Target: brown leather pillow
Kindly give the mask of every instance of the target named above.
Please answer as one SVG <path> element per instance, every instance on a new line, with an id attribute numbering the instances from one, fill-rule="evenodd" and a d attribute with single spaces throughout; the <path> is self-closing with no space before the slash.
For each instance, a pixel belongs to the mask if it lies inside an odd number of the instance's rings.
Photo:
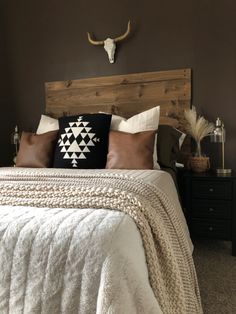
<path id="1" fill-rule="evenodd" d="M 52 166 L 53 156 L 55 146 L 57 137 L 58 131 L 53 131 L 38 135 L 32 133 L 26 132 L 22 132 L 20 143 L 19 151 L 17 155 L 16 162 L 16 166 L 19 167 L 42 168 L 46 168 Z"/>
<path id="2" fill-rule="evenodd" d="M 131 134 L 132 133 L 128 133 L 116 131 L 110 131 L 109 136 L 109 146 L 107 158 L 106 168 L 109 169 L 153 169 L 153 154 L 155 135 L 155 131 L 148 131 Z"/>

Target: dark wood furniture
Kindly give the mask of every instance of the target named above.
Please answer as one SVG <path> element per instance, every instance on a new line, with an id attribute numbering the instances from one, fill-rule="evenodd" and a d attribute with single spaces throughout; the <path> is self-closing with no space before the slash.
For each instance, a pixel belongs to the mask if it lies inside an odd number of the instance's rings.
<path id="1" fill-rule="evenodd" d="M 210 172 L 199 174 L 189 171 L 185 171 L 182 175 L 182 186 L 183 206 L 185 210 L 190 232 L 192 237 L 205 237 L 232 241 L 232 255 L 236 255 L 236 175 L 234 174 L 227 176 L 218 176 L 215 172 Z"/>

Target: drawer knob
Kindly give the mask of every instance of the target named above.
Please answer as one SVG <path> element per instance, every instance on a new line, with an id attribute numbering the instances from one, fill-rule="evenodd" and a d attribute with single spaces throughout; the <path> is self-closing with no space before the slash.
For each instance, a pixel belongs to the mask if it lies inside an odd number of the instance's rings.
<path id="1" fill-rule="evenodd" d="M 209 231 L 213 231 L 213 227 L 211 225 L 209 228 Z"/>
<path id="2" fill-rule="evenodd" d="M 213 188 L 209 188 L 209 192 L 213 192 L 215 190 Z"/>
<path id="3" fill-rule="evenodd" d="M 209 208 L 209 212 L 213 212 L 214 210 L 214 208 Z"/>

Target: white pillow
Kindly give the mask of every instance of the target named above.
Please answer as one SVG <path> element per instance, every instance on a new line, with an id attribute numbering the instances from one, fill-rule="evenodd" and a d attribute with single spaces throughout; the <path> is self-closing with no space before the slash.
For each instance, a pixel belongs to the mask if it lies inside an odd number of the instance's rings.
<path id="1" fill-rule="evenodd" d="M 135 133 L 152 130 L 156 130 L 158 129 L 160 113 L 160 107 L 158 106 L 156 107 L 155 107 L 135 115 L 128 119 L 115 115 L 112 115 L 111 128 L 113 130 L 125 132 L 130 133 Z"/>
<path id="2" fill-rule="evenodd" d="M 128 119 L 126 119 L 120 116 L 116 115 L 112 115 L 112 117 L 110 129 L 112 130 L 125 132 L 130 133 L 136 133 L 145 131 L 156 130 L 158 129 L 160 113 L 160 105 L 135 115 Z M 156 169 L 160 169 L 160 167 L 158 163 L 157 162 L 157 151 L 156 147 L 157 145 L 156 140 L 157 142 L 157 136 L 155 136 L 154 150 L 153 157 L 153 168 Z"/>
<path id="3" fill-rule="evenodd" d="M 187 134 L 177 129 L 176 129 L 180 134 L 181 132 L 181 136 L 179 138 L 179 148 L 181 151 L 181 148 L 185 139 Z"/>
<path id="4" fill-rule="evenodd" d="M 59 126 L 58 119 L 56 119 L 49 117 L 45 115 L 41 115 L 41 118 L 37 129 L 36 134 L 41 134 L 52 131 L 57 130 L 59 130 Z"/>
<path id="5" fill-rule="evenodd" d="M 180 134 L 181 132 L 181 136 L 179 138 L 179 150 L 181 150 L 181 148 L 185 139 L 187 135 L 187 134 L 175 128 L 175 130 L 177 130 Z M 184 168 L 184 164 L 177 162 L 175 162 L 176 169 L 177 168 Z"/>

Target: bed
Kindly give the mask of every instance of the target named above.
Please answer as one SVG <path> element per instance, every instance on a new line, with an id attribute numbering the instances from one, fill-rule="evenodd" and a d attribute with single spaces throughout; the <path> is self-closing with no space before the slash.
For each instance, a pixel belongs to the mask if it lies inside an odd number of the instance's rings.
<path id="1" fill-rule="evenodd" d="M 202 313 L 199 291 L 192 255 L 193 248 L 173 180 L 167 172 L 162 170 L 85 169 L 32 168 L 0 168 L 0 313 L 132 313 Z M 191 73 L 189 69 L 182 70 L 135 74 L 103 78 L 46 83 L 46 111 L 56 116 L 86 112 L 105 111 L 123 115 L 127 117 L 158 104 L 161 109 L 161 120 L 184 128 L 183 110 L 190 105 Z"/>

